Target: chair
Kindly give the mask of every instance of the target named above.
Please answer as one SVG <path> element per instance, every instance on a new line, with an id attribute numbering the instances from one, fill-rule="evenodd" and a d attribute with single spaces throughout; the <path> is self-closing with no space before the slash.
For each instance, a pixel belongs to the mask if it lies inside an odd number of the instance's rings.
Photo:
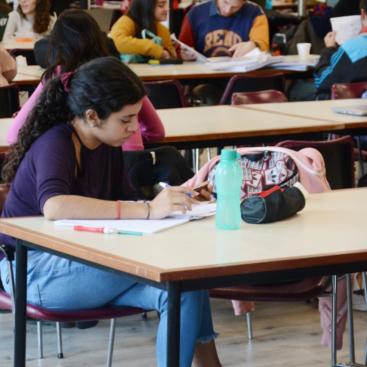
<path id="1" fill-rule="evenodd" d="M 12 84 L 11 84 L 7 86 L 0 87 L 0 116 L 1 118 L 8 117 L 12 117 L 13 113 L 19 110 L 20 109 L 19 100 L 19 91 L 16 85 Z"/>
<path id="2" fill-rule="evenodd" d="M 271 76 L 265 77 L 259 77 L 241 76 L 235 75 L 229 80 L 224 92 L 219 103 L 220 104 L 230 104 L 231 100 L 232 94 L 238 92 L 247 92 L 260 91 L 269 89 L 273 89 L 281 91 L 284 90 L 284 76 L 280 73 L 274 72 Z"/>
<path id="3" fill-rule="evenodd" d="M 332 276 L 332 291 L 330 294 L 330 277 L 315 277 L 292 281 L 277 283 L 266 285 L 243 285 L 225 288 L 210 289 L 210 296 L 214 298 L 227 299 L 234 299 L 242 301 L 280 301 L 284 302 L 297 301 L 304 301 L 314 297 L 324 296 L 331 296 L 333 306 L 332 335 L 333 341 L 331 346 L 332 350 L 331 355 L 331 367 L 335 367 L 342 366 L 336 363 L 337 355 L 335 340 L 336 340 L 336 317 L 337 313 L 336 309 L 337 291 L 337 276 Z M 353 319 L 351 298 L 352 286 L 350 274 L 346 274 L 346 280 L 347 300 L 348 328 L 349 352 L 352 365 L 355 365 Z M 246 316 L 249 339 L 252 339 L 251 313 L 247 311 Z"/>
<path id="4" fill-rule="evenodd" d="M 231 105 L 247 104 L 268 103 L 278 103 L 287 102 L 288 100 L 284 93 L 280 91 L 276 90 L 265 90 L 261 91 L 236 93 L 232 94 Z"/>
<path id="5" fill-rule="evenodd" d="M 175 80 L 166 80 L 162 81 L 144 82 L 147 92 L 149 98 L 156 109 L 163 109 L 172 108 L 187 107 L 188 103 L 184 95 L 184 90 L 182 85 L 179 81 Z"/>
<path id="6" fill-rule="evenodd" d="M 345 83 L 341 83 L 333 84 L 331 90 L 331 99 L 347 99 L 360 98 L 363 93 L 367 90 L 367 81 L 363 82 Z"/>
<path id="7" fill-rule="evenodd" d="M 146 311 L 131 307 L 114 307 L 108 306 L 96 309 L 59 311 L 51 310 L 29 304 L 27 304 L 26 309 L 27 317 L 37 320 L 37 328 L 38 350 L 39 358 L 43 359 L 43 348 L 42 325 L 42 321 L 55 321 L 56 323 L 58 358 L 63 358 L 61 331 L 60 322 L 81 321 L 89 321 L 96 320 L 111 319 L 109 338 L 107 363 L 107 367 L 112 366 L 113 351 L 115 331 L 115 319 L 121 317 L 143 313 Z M 11 263 L 14 259 L 14 249 L 9 246 L 0 245 L 0 253 L 6 257 L 10 276 L 9 278 L 12 291 L 11 295 L 5 292 L 2 284 L 0 280 L 0 309 L 10 311 L 14 311 L 14 281 L 12 264 Z M 4 184 L 0 184 L 0 211 L 1 211 L 10 186 Z"/>
<path id="8" fill-rule="evenodd" d="M 322 155 L 325 161 L 326 175 L 331 188 L 334 189 L 351 188 L 355 187 L 354 160 L 354 156 L 353 152 L 354 148 L 354 142 L 351 136 L 344 136 L 344 137 L 323 141 L 308 141 L 288 140 L 280 142 L 276 145 L 295 150 L 299 150 L 303 148 L 310 147 L 317 149 Z"/>
<path id="9" fill-rule="evenodd" d="M 367 90 L 367 81 L 363 82 L 345 83 L 338 83 L 333 85 L 331 89 L 331 99 L 346 99 L 361 98 L 362 94 Z M 356 137 L 358 152 L 358 156 L 362 177 L 364 174 L 364 167 L 363 162 L 366 158 L 367 152 L 362 150 L 362 140 L 360 135 Z"/>

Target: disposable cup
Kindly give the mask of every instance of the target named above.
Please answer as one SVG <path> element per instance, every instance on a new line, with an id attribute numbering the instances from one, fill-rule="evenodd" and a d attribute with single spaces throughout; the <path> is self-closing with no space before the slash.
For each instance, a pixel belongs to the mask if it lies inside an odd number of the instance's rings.
<path id="1" fill-rule="evenodd" d="M 297 48 L 298 54 L 300 58 L 301 59 L 307 59 L 310 54 L 311 47 L 311 43 L 297 43 Z"/>

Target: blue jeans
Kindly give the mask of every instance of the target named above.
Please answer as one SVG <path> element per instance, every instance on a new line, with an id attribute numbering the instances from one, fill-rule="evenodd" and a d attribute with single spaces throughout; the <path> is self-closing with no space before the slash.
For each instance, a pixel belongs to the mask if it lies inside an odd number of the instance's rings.
<path id="1" fill-rule="evenodd" d="M 121 275 L 99 269 L 43 252 L 34 250 L 28 252 L 27 285 L 27 299 L 29 303 L 52 309 L 59 310 L 97 308 L 108 304 L 116 306 L 133 306 L 149 310 L 156 309 L 160 314 L 160 320 L 157 335 L 156 351 L 158 367 L 166 367 L 167 315 L 167 292 L 150 286 L 138 283 Z M 204 343 L 214 339 L 215 335 L 213 328 L 208 293 L 204 291 L 195 291 L 191 292 L 183 292 L 181 298 L 180 367 L 190 367 L 191 365 L 196 345 L 199 342 Z M 6 291 L 10 291 L 6 263 L 4 259 L 0 262 L 2 282 Z"/>

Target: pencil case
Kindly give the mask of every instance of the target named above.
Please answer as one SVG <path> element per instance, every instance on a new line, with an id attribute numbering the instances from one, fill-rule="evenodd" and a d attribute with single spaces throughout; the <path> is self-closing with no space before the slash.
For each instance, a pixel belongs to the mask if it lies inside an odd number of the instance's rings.
<path id="1" fill-rule="evenodd" d="M 255 224 L 269 223 L 285 219 L 293 215 L 302 210 L 305 206 L 305 201 L 304 188 L 300 188 L 296 186 L 284 188 L 279 186 L 275 186 L 268 190 L 249 197 L 242 201 L 241 206 L 241 216 L 244 221 L 248 223 Z"/>

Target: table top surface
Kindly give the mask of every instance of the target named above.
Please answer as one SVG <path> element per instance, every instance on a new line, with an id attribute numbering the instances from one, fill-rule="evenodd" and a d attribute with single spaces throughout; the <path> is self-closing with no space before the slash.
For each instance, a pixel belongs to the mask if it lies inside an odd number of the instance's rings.
<path id="1" fill-rule="evenodd" d="M 12 83 L 19 84 L 29 84 L 36 85 L 39 83 L 42 76 L 45 70 L 46 69 L 44 69 L 37 65 L 28 65 L 26 66 L 21 66 L 17 68 L 17 74 L 13 80 Z"/>
<path id="2" fill-rule="evenodd" d="M 15 38 L 1 41 L 0 44 L 3 47 L 8 50 L 20 49 L 25 50 L 33 50 L 34 48 L 34 44 L 36 40 L 26 37 L 28 38 Z"/>
<path id="3" fill-rule="evenodd" d="M 271 224 L 253 225 L 242 223 L 240 230 L 230 231 L 216 230 L 214 218 L 208 218 L 182 225 L 153 235 L 135 236 L 112 235 L 83 232 L 77 232 L 70 228 L 56 227 L 54 223 L 41 217 L 0 219 L 0 228 L 2 232 L 47 248 L 145 278 L 156 281 L 183 280 L 235 275 L 239 274 L 283 270 L 359 262 L 367 260 L 367 245 L 365 233 L 365 210 L 367 198 L 367 189 L 349 189 L 311 195 L 308 199 L 304 210 L 291 218 Z"/>
<path id="4" fill-rule="evenodd" d="M 128 64 L 129 67 L 142 79 L 146 81 L 153 80 L 175 79 L 222 78 L 228 78 L 234 75 L 240 75 L 245 74 L 254 77 L 263 77 L 277 75 L 280 73 L 285 74 L 304 73 L 304 71 L 280 70 L 268 68 L 242 72 L 230 70 L 212 70 L 207 64 L 196 62 L 186 62 L 182 64 L 152 65 L 146 63 L 142 64 Z M 294 62 L 298 60 L 298 55 L 286 55 L 282 56 L 283 62 Z"/>
<path id="5" fill-rule="evenodd" d="M 336 123 L 328 121 L 322 121 L 314 119 L 290 116 L 247 108 L 242 108 L 242 106 L 223 106 L 193 107 L 157 110 L 165 128 L 166 137 L 161 140 L 166 143 L 172 142 L 193 141 L 205 141 L 246 137 L 261 136 L 271 136 L 285 134 L 291 134 L 309 132 L 316 132 L 336 130 L 344 127 L 342 121 Z"/>
<path id="6" fill-rule="evenodd" d="M 274 103 L 269 103 L 246 105 L 241 105 L 242 108 L 258 111 L 275 113 L 287 117 L 294 117 L 310 119 L 314 119 L 325 122 L 338 123 L 342 123 L 352 128 L 356 124 L 361 126 L 363 122 L 367 122 L 367 116 L 355 116 L 344 114 L 336 113 L 331 109 L 334 107 L 363 106 L 367 106 L 367 100 L 361 99 L 339 99 L 337 100 L 314 101 L 296 102 Z"/>
<path id="7" fill-rule="evenodd" d="M 268 137 L 301 133 L 316 132 L 342 131 L 346 127 L 367 127 L 367 119 L 336 114 L 336 121 L 316 118 L 317 114 L 312 117 L 299 117 L 289 113 L 282 113 L 283 107 L 280 105 L 289 105 L 285 103 L 282 104 L 273 104 L 253 105 L 193 107 L 157 110 L 165 128 L 166 135 L 159 143 L 163 144 L 189 142 L 208 142 L 241 138 Z M 7 147 L 5 139 L 6 133 L 12 119 L 0 119 L 3 123 L 0 132 L 0 147 Z M 284 111 L 289 111 L 289 107 Z M 275 111 L 280 108 L 280 112 Z"/>
<path id="8" fill-rule="evenodd" d="M 8 144 L 6 140 L 6 136 L 11 124 L 13 119 L 11 118 L 1 118 L 0 121 L 0 150 L 1 150 L 8 147 Z"/>

